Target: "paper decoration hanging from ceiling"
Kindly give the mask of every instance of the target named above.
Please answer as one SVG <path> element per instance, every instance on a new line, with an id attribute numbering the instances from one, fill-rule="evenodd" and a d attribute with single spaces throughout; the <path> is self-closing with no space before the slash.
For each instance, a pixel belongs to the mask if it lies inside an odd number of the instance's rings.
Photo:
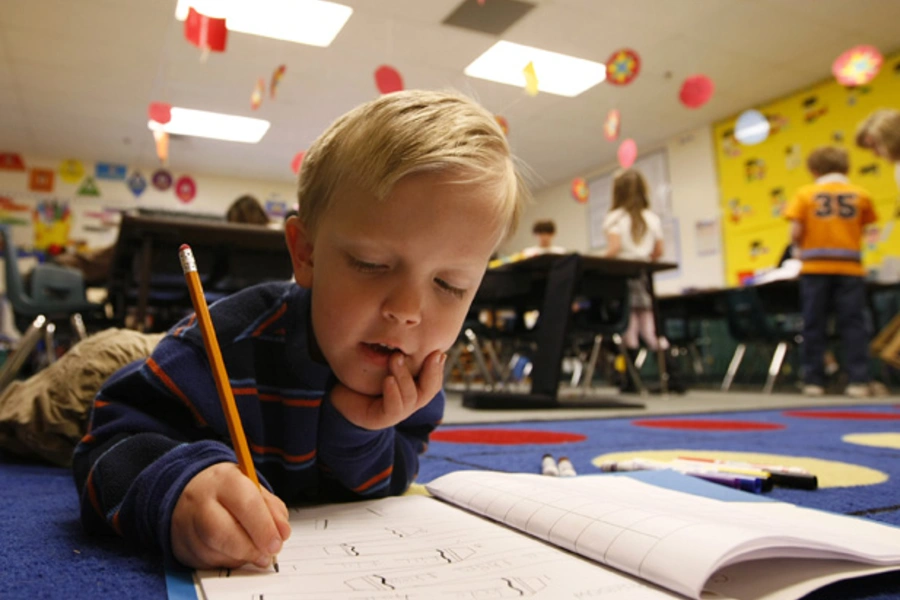
<path id="1" fill-rule="evenodd" d="M 756 110 L 751 110 L 744 111 L 737 119 L 735 125 L 734 135 L 737 141 L 745 145 L 754 145 L 763 142 L 768 138 L 771 127 L 769 120 L 763 114 Z"/>
<path id="2" fill-rule="evenodd" d="M 294 173 L 299 174 L 305 154 L 305 151 L 301 151 L 296 153 L 291 162 L 291 168 Z"/>
<path id="3" fill-rule="evenodd" d="M 24 171 L 25 169 L 23 158 L 18 153 L 6 152 L 0 152 L 0 170 Z"/>
<path id="4" fill-rule="evenodd" d="M 505 136 L 508 136 L 509 130 L 509 125 L 507 119 L 504 117 L 499 115 L 495 115 L 495 119 L 498 124 L 503 132 Z"/>
<path id="5" fill-rule="evenodd" d="M 617 156 L 620 166 L 625 169 L 630 168 L 634 163 L 637 157 L 637 153 L 638 153 L 636 144 L 634 140 L 630 138 L 627 138 L 621 143 L 618 149 Z"/>
<path id="6" fill-rule="evenodd" d="M 163 165 L 166 165 L 168 160 L 168 151 L 169 135 L 167 132 L 160 130 L 153 130 L 153 134 L 155 141 L 156 152 L 158 158 Z"/>
<path id="7" fill-rule="evenodd" d="M 679 98 L 682 103 L 689 108 L 699 108 L 708 102 L 712 96 L 714 91 L 714 85 L 711 79 L 704 75 L 694 75 L 685 79 L 683 83 L 679 94 Z"/>
<path id="8" fill-rule="evenodd" d="M 184 35 L 186 39 L 206 53 L 210 51 L 217 52 L 224 52 L 227 41 L 226 19 L 222 18 L 212 18 L 202 14 L 190 6 L 184 27 Z"/>
<path id="9" fill-rule="evenodd" d="M 386 94 L 404 90 L 404 85 L 403 80 L 399 72 L 393 67 L 386 65 L 381 65 L 376 70 L 374 74 L 376 86 L 381 94 Z"/>
<path id="10" fill-rule="evenodd" d="M 571 185 L 571 194 L 576 201 L 583 204 L 587 202 L 589 197 L 589 188 L 585 179 L 580 177 L 572 180 Z"/>
<path id="11" fill-rule="evenodd" d="M 171 104 L 160 102 L 151 102 L 148 107 L 148 115 L 151 120 L 164 125 L 171 121 Z"/>
<path id="12" fill-rule="evenodd" d="M 525 90 L 528 95 L 533 96 L 537 96 L 539 89 L 539 84 L 536 72 L 532 61 L 528 61 L 530 62 L 524 67 L 523 72 L 525 80 Z"/>
<path id="13" fill-rule="evenodd" d="M 640 72 L 641 61 L 639 55 L 634 51 L 627 48 L 623 48 L 612 53 L 606 63 L 606 71 L 607 69 L 606 81 L 613 85 L 621 86 L 626 85 L 632 82 Z"/>
<path id="14" fill-rule="evenodd" d="M 254 110 L 258 109 L 261 104 L 265 90 L 265 82 L 263 78 L 258 78 L 253 90 L 251 94 L 251 108 Z"/>
<path id="15" fill-rule="evenodd" d="M 832 72 L 839 84 L 850 87 L 864 85 L 872 81 L 879 72 L 883 62 L 883 58 L 880 52 L 872 46 L 862 45 L 850 49 L 841 54 L 832 64 Z"/>
<path id="16" fill-rule="evenodd" d="M 286 65 L 280 64 L 273 72 L 270 82 L 270 87 L 269 91 L 271 99 L 275 99 L 276 95 L 276 90 L 283 77 L 286 70 Z"/>
<path id="17" fill-rule="evenodd" d="M 612 109 L 608 113 L 604 122 L 603 129 L 605 138 L 610 141 L 614 141 L 619 138 L 620 128 L 620 112 L 616 109 Z"/>
<path id="18" fill-rule="evenodd" d="M 129 189 L 136 198 L 139 198 L 146 189 L 148 185 L 146 180 L 140 171 L 135 170 L 126 180 L 126 184 Z"/>
<path id="19" fill-rule="evenodd" d="M 159 191 L 166 191 L 171 187 L 173 180 L 172 176 L 166 169 L 159 169 L 154 172 L 151 178 L 152 185 Z"/>
<path id="20" fill-rule="evenodd" d="M 193 201 L 196 196 L 197 188 L 195 181 L 189 176 L 180 177 L 175 184 L 175 195 L 181 202 L 186 203 Z"/>
<path id="21" fill-rule="evenodd" d="M 85 173 L 84 165 L 80 161 L 73 159 L 69 159 L 61 162 L 58 168 L 58 172 L 62 180 L 67 183 L 74 184 L 80 182 Z"/>
<path id="22" fill-rule="evenodd" d="M 31 168 L 29 176 L 29 188 L 31 191 L 46 192 L 52 192 L 54 185 L 54 173 L 51 169 Z"/>

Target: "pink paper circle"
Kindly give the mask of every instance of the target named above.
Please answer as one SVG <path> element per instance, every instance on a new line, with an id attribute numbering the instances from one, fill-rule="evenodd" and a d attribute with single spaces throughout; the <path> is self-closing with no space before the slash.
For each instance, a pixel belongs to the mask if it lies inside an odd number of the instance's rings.
<path id="1" fill-rule="evenodd" d="M 620 166 L 625 169 L 630 168 L 634 163 L 637 157 L 637 147 L 635 142 L 632 138 L 627 138 L 619 146 L 617 155 Z"/>
<path id="2" fill-rule="evenodd" d="M 291 169 L 295 174 L 299 174 L 305 154 L 305 151 L 301 151 L 296 153 L 291 163 Z"/>
<path id="3" fill-rule="evenodd" d="M 392 67 L 385 65 L 381 65 L 375 72 L 375 79 L 377 88 L 382 94 L 386 94 L 398 91 L 402 91 L 404 88 L 402 77 L 398 71 Z"/>
<path id="4" fill-rule="evenodd" d="M 699 108 L 709 101 L 713 94 L 714 90 L 714 85 L 711 79 L 704 75 L 695 75 L 686 78 L 682 85 L 679 96 L 681 102 L 686 106 L 690 108 Z"/>
<path id="5" fill-rule="evenodd" d="M 189 203 L 195 198 L 197 189 L 195 181 L 190 176 L 183 176 L 176 181 L 175 186 L 175 194 L 180 201 L 184 203 Z"/>
<path id="6" fill-rule="evenodd" d="M 171 105 L 167 103 L 157 102 L 150 102 L 148 109 L 148 114 L 150 119 L 161 124 L 167 124 L 171 119 Z"/>

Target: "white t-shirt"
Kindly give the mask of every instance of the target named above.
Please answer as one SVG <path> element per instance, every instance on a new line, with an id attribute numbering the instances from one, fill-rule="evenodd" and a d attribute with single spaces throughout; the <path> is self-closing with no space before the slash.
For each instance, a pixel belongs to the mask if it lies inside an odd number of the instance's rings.
<path id="1" fill-rule="evenodd" d="M 648 227 L 640 241 L 636 242 L 632 239 L 631 228 L 632 222 L 631 215 L 622 208 L 611 211 L 604 220 L 604 230 L 607 234 L 614 233 L 620 236 L 621 242 L 621 249 L 616 258 L 635 260 L 649 260 L 656 242 L 663 239 L 661 222 L 660 218 L 650 210 L 644 209 L 642 215 Z"/>

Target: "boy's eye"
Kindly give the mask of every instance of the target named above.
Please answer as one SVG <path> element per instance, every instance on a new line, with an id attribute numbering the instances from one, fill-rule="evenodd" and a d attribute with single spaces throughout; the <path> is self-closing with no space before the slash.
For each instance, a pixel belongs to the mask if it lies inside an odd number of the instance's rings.
<path id="1" fill-rule="evenodd" d="M 384 265 L 364 261 L 357 259 L 353 257 L 348 257 L 350 263 L 352 267 L 360 271 L 367 272 L 377 271 L 383 269 Z"/>
<path id="2" fill-rule="evenodd" d="M 435 279 L 435 281 L 442 290 L 458 298 L 462 298 L 465 294 L 466 290 L 451 285 L 444 280 L 439 278 Z"/>

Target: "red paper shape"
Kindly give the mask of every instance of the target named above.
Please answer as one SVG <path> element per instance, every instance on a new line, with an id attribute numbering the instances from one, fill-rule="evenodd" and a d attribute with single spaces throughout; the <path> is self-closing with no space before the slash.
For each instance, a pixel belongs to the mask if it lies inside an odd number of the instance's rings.
<path id="1" fill-rule="evenodd" d="M 620 131 L 620 112 L 616 109 L 612 109 L 608 113 L 603 126 L 603 130 L 605 138 L 610 141 L 614 141 L 618 138 Z"/>
<path id="2" fill-rule="evenodd" d="M 386 94 L 403 90 L 404 88 L 402 77 L 396 69 L 387 65 L 381 65 L 375 72 L 375 80 L 377 88 L 382 94 Z"/>
<path id="3" fill-rule="evenodd" d="M 571 188 L 571 192 L 574 199 L 583 204 L 587 202 L 589 197 L 589 190 L 588 185 L 584 178 L 578 178 L 572 179 Z"/>
<path id="4" fill-rule="evenodd" d="M 270 98 L 274 99 L 276 96 L 276 89 L 282 78 L 286 70 L 286 65 L 282 64 L 277 67 L 274 71 L 271 78 L 270 83 Z"/>
<path id="5" fill-rule="evenodd" d="M 607 60 L 606 65 L 607 72 L 606 81 L 612 85 L 623 86 L 632 82 L 640 72 L 641 61 L 639 55 L 633 50 L 627 48 L 623 48 L 613 52 Z"/>
<path id="6" fill-rule="evenodd" d="M 187 40 L 199 48 L 217 52 L 224 52 L 227 40 L 226 18 L 212 18 L 198 12 L 191 6 L 186 21 L 185 19 L 184 35 Z"/>
<path id="7" fill-rule="evenodd" d="M 29 188 L 31 191 L 52 192 L 54 185 L 54 171 L 52 170 L 39 168 L 34 168 L 30 170 L 29 183 Z"/>
<path id="8" fill-rule="evenodd" d="M 872 81 L 877 75 L 881 68 L 883 61 L 883 56 L 874 46 L 862 45 L 850 49 L 841 54 L 832 64 L 832 72 L 836 79 L 841 85 L 850 87 L 864 85 Z"/>
<path id="9" fill-rule="evenodd" d="M 297 152 L 291 162 L 291 169 L 295 174 L 299 174 L 305 154 L 305 151 Z"/>
<path id="10" fill-rule="evenodd" d="M 0 152 L 0 170 L 24 171 L 25 169 L 24 162 L 20 154 L 9 152 Z"/>
<path id="11" fill-rule="evenodd" d="M 504 117 L 499 115 L 495 115 L 495 119 L 498 124 L 503 132 L 505 136 L 508 135 L 509 129 L 509 125 L 507 119 Z"/>
<path id="12" fill-rule="evenodd" d="M 618 149 L 617 156 L 620 166 L 625 169 L 630 168 L 634 163 L 637 157 L 637 153 L 638 153 L 636 144 L 634 140 L 630 138 L 627 138 L 621 143 Z"/>
<path id="13" fill-rule="evenodd" d="M 686 106 L 690 108 L 699 108 L 708 102 L 712 96 L 714 91 L 714 85 L 711 79 L 704 75 L 694 75 L 685 79 L 682 85 L 679 96 L 680 101 Z"/>
<path id="14" fill-rule="evenodd" d="M 148 109 L 148 114 L 150 119 L 155 122 L 162 124 L 166 124 L 171 121 L 171 105 L 167 103 L 157 102 L 150 102 Z"/>
<path id="15" fill-rule="evenodd" d="M 251 108 L 254 110 L 258 109 L 261 104 L 265 90 L 265 82 L 263 78 L 258 78 L 257 82 L 251 95 Z"/>
<path id="16" fill-rule="evenodd" d="M 195 181 L 190 176 L 184 176 L 179 178 L 175 184 L 175 193 L 179 200 L 184 203 L 189 203 L 195 198 L 197 189 Z"/>

